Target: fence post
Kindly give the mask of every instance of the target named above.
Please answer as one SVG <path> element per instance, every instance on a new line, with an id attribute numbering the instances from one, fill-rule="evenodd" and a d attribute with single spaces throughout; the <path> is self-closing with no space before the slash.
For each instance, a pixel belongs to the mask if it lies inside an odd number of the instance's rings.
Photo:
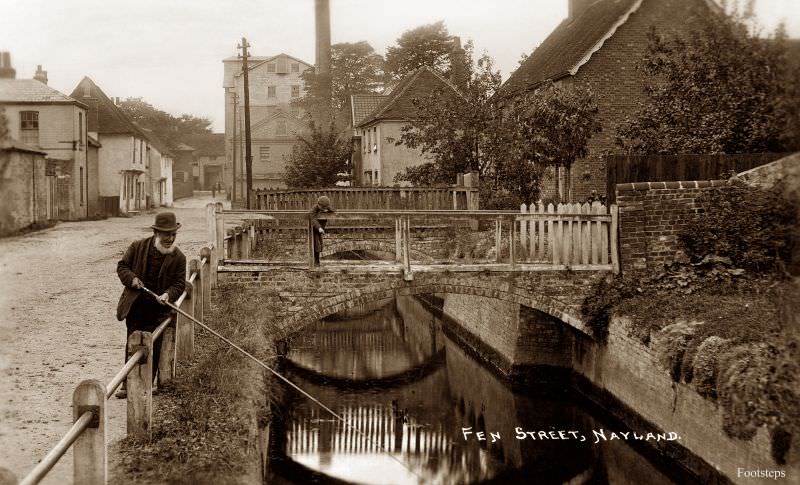
<path id="1" fill-rule="evenodd" d="M 611 211 L 610 240 L 610 248 L 613 272 L 615 274 L 620 274 L 620 265 L 618 247 L 618 224 L 619 210 L 617 204 L 611 204 Z"/>
<path id="2" fill-rule="evenodd" d="M 250 257 L 251 242 L 250 237 L 250 228 L 249 224 L 243 227 L 242 236 L 241 259 L 249 259 Z"/>
<path id="3" fill-rule="evenodd" d="M 527 249 L 528 243 L 528 220 L 524 219 L 520 219 L 520 248 L 524 253 Z M 524 215 L 528 213 L 527 205 L 523 203 L 520 207 L 520 212 Z"/>
<path id="4" fill-rule="evenodd" d="M 512 271 L 515 270 L 516 259 L 515 250 L 515 243 L 517 231 L 515 218 L 513 216 L 510 220 L 510 232 L 509 255 L 509 263 Z"/>
<path id="5" fill-rule="evenodd" d="M 137 439 L 150 441 L 151 435 L 152 407 L 153 362 L 152 349 L 152 336 L 150 332 L 135 331 L 129 336 L 127 344 L 128 354 L 132 355 L 140 349 L 144 349 L 146 354 L 131 371 L 127 377 L 127 436 Z"/>
<path id="6" fill-rule="evenodd" d="M 413 276 L 411 272 L 410 253 L 410 218 L 407 216 L 405 216 L 404 221 L 404 227 L 405 227 L 403 240 L 404 252 L 403 250 L 404 258 L 404 266 L 405 270 L 404 279 L 407 280 L 412 280 Z"/>
<path id="7" fill-rule="evenodd" d="M 400 263 L 402 259 L 402 239 L 401 218 L 395 216 L 395 262 Z"/>
<path id="8" fill-rule="evenodd" d="M 196 272 L 197 276 L 194 283 L 194 291 L 193 296 L 194 306 L 193 317 L 200 321 L 204 321 L 205 300 L 208 296 L 205 291 L 206 285 L 201 267 L 199 259 L 193 259 L 188 263 L 190 264 L 189 268 L 190 274 Z"/>
<path id="9" fill-rule="evenodd" d="M 164 330 L 160 338 L 162 341 L 160 349 L 158 372 L 158 379 L 159 385 L 163 385 L 172 381 L 175 375 L 176 361 L 175 363 L 176 349 L 176 343 L 175 320 L 173 320 Z"/>
<path id="10" fill-rule="evenodd" d="M 249 236 L 250 246 L 248 250 L 248 259 L 255 250 L 257 242 L 257 238 L 255 230 L 255 224 L 251 222 L 249 226 Z"/>
<path id="11" fill-rule="evenodd" d="M 105 433 L 107 421 L 105 409 L 106 404 L 105 393 L 106 389 L 104 385 L 96 380 L 84 380 L 76 388 L 73 394 L 73 422 L 77 421 L 87 410 L 92 412 L 93 418 L 89 425 L 78 437 L 73 445 L 73 480 L 74 484 L 99 485 L 107 483 L 107 442 Z"/>
<path id="12" fill-rule="evenodd" d="M 313 235 L 314 228 L 311 222 L 311 218 L 307 218 L 307 225 L 307 252 L 308 262 L 309 268 L 313 268 L 315 263 L 314 258 L 314 233 Z"/>
<path id="13" fill-rule="evenodd" d="M 211 289 L 211 279 L 209 276 L 213 269 L 208 265 L 201 265 L 199 260 L 198 262 L 199 272 L 200 272 L 202 279 L 201 278 L 203 301 L 203 315 L 204 315 L 210 312 Z M 202 247 L 200 254 L 201 260 L 204 258 L 208 259 L 211 253 L 211 249 L 207 247 Z"/>
<path id="14" fill-rule="evenodd" d="M 224 250 L 224 237 L 225 233 L 224 224 L 224 218 L 219 206 L 215 206 L 215 229 L 216 233 L 215 238 L 215 248 L 218 261 L 223 261 L 226 257 Z"/>
<path id="15" fill-rule="evenodd" d="M 501 246 L 502 233 L 501 235 L 502 227 L 502 221 L 499 217 L 495 222 L 495 245 L 496 251 L 495 258 L 495 262 L 500 262 Z"/>
<path id="16" fill-rule="evenodd" d="M 215 212 L 216 208 L 216 204 L 209 203 L 206 207 L 206 211 L 209 228 L 208 241 L 212 250 L 208 262 L 209 266 L 212 270 L 209 273 L 211 287 L 216 288 L 217 284 L 217 268 L 218 264 L 217 251 L 218 247 L 216 241 L 217 237 Z"/>
<path id="17" fill-rule="evenodd" d="M 193 355 L 194 340 L 193 321 L 187 317 L 179 313 L 177 317 L 176 332 L 177 343 L 176 344 L 176 361 L 184 362 L 190 360 Z M 194 284 L 187 282 L 186 287 L 187 296 L 180 305 L 180 309 L 190 315 L 194 316 Z"/>

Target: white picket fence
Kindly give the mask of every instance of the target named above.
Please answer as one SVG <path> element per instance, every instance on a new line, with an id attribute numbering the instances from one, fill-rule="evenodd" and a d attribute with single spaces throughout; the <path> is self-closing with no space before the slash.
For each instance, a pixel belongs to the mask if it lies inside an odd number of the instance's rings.
<path id="1" fill-rule="evenodd" d="M 519 261 L 550 263 L 556 265 L 579 266 L 611 266 L 616 272 L 618 267 L 617 248 L 618 211 L 616 205 L 607 207 L 599 202 L 591 204 L 546 204 L 521 204 L 520 215 L 517 219 L 519 226 L 519 242 L 520 246 L 517 257 Z"/>

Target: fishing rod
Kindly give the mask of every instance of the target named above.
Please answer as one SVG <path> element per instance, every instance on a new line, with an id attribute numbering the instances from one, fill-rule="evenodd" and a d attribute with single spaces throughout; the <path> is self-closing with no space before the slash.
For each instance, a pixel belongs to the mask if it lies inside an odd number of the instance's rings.
<path id="1" fill-rule="evenodd" d="M 356 426 L 350 424 L 340 415 L 275 370 L 205 324 L 170 302 L 159 300 L 159 295 L 142 285 L 140 289 L 171 308 L 200 326 L 207 331 L 243 354 L 263 368 L 267 370 L 328 412 L 350 429 L 358 433 L 366 439 L 376 445 L 382 450 L 391 458 L 396 461 L 421 480 L 423 478 L 414 470 L 387 450 L 383 444 L 374 440 Z"/>

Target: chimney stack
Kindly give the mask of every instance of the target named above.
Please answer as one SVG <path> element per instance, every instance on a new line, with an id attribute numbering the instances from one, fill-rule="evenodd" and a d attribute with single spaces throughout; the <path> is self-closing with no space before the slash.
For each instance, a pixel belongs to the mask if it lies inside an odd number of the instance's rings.
<path id="1" fill-rule="evenodd" d="M 568 0 L 568 19 L 571 21 L 580 16 L 590 6 L 598 0 Z"/>
<path id="2" fill-rule="evenodd" d="M 450 55 L 451 66 L 450 69 L 450 81 L 454 86 L 460 90 L 466 89 L 468 82 L 465 61 L 466 63 L 465 52 L 461 45 L 460 37 L 456 36 L 452 36 L 452 43 L 453 43 Z"/>
<path id="3" fill-rule="evenodd" d="M 16 72 L 13 68 L 11 63 L 11 59 L 10 52 L 4 51 L 0 53 L 0 79 L 15 79 Z"/>
<path id="4" fill-rule="evenodd" d="M 47 71 L 43 71 L 41 65 L 37 65 L 37 70 L 33 78 L 34 79 L 46 85 L 48 84 L 48 80 Z"/>
<path id="5" fill-rule="evenodd" d="M 316 7 L 315 9 L 316 31 L 316 65 L 317 73 L 326 75 L 330 73 L 331 53 L 331 36 L 330 15 L 329 0 L 315 0 Z"/>

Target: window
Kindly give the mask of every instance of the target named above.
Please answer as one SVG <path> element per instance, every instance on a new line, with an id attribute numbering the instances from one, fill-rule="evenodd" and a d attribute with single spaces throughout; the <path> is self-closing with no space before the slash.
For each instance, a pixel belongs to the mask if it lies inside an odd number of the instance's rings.
<path id="1" fill-rule="evenodd" d="M 186 182 L 186 172 L 182 171 L 176 171 L 174 175 L 176 183 L 177 182 L 182 183 Z"/>
<path id="2" fill-rule="evenodd" d="M 20 115 L 21 142 L 28 144 L 38 145 L 39 141 L 39 111 L 22 111 Z"/>
<path id="3" fill-rule="evenodd" d="M 263 162 L 266 162 L 270 160 L 271 152 L 271 151 L 270 147 L 260 147 L 259 150 L 259 160 Z"/>
<path id="4" fill-rule="evenodd" d="M 300 96 L 300 86 L 298 85 L 292 85 L 291 88 L 291 96 L 292 98 L 296 98 Z"/>
<path id="5" fill-rule="evenodd" d="M 286 136 L 287 134 L 287 125 L 285 120 L 278 120 L 276 124 L 276 135 L 281 136 Z"/>
<path id="6" fill-rule="evenodd" d="M 276 86 L 268 86 L 268 94 L 267 92 L 268 98 L 275 98 L 276 96 Z"/>
<path id="7" fill-rule="evenodd" d="M 294 73 L 298 73 L 299 71 L 299 63 L 291 63 L 291 72 Z"/>
<path id="8" fill-rule="evenodd" d="M 267 72 L 270 73 L 275 73 L 276 71 L 276 64 L 274 63 L 268 63 L 267 66 Z"/>

